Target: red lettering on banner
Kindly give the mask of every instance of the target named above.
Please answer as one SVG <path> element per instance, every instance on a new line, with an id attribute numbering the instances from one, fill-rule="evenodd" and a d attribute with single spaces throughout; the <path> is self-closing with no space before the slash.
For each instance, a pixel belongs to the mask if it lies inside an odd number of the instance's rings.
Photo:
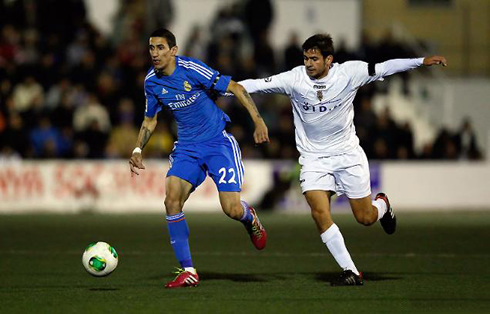
<path id="1" fill-rule="evenodd" d="M 6 199 L 12 198 L 13 199 L 22 197 L 23 198 L 28 198 L 41 197 L 44 192 L 44 186 L 41 174 L 36 167 L 19 168 L 13 167 L 9 168 L 0 169 L 0 195 Z"/>
<path id="2" fill-rule="evenodd" d="M 131 195 L 135 197 L 163 197 L 165 192 L 165 178 L 159 169 L 154 169 L 150 167 L 139 171 L 139 175 L 131 177 L 130 173 L 127 169 L 122 170 L 121 168 L 113 169 L 113 175 L 115 184 L 114 188 L 117 193 L 124 193 L 124 195 Z"/>
<path id="3" fill-rule="evenodd" d="M 137 196 L 148 197 L 163 197 L 165 192 L 165 178 L 159 169 L 158 170 L 150 168 L 140 171 L 140 175 L 135 177 L 129 178 L 130 187 L 132 194 Z"/>
<path id="4" fill-rule="evenodd" d="M 99 163 L 89 164 L 83 163 L 85 164 L 65 164 L 57 165 L 54 171 L 54 181 L 55 185 L 53 190 L 54 196 L 59 198 L 70 197 L 75 197 L 77 198 L 88 194 L 94 197 L 98 197 L 100 193 L 97 188 L 96 182 L 101 174 L 103 174 L 104 166 Z"/>

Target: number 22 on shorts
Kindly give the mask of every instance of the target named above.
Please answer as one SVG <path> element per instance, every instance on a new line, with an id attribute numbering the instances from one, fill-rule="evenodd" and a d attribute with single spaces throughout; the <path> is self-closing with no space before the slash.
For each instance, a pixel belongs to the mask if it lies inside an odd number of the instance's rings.
<path id="1" fill-rule="evenodd" d="M 221 176 L 219 180 L 219 184 L 228 184 L 232 183 L 236 184 L 237 183 L 235 179 L 235 169 L 231 168 L 228 169 L 228 172 L 231 176 L 227 182 L 225 178 L 227 174 L 226 168 L 224 167 L 222 167 L 219 171 L 219 173 Z"/>

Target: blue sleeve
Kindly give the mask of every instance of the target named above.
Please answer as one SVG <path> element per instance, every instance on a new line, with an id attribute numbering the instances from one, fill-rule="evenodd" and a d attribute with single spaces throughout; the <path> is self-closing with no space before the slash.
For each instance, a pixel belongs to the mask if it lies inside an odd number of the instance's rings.
<path id="1" fill-rule="evenodd" d="M 227 91 L 227 87 L 228 87 L 231 80 L 231 76 L 221 75 L 220 76 L 216 82 L 216 83 L 213 88 L 215 90 L 221 93 L 225 93 Z"/>
<path id="2" fill-rule="evenodd" d="M 145 112 L 145 116 L 150 118 L 154 117 L 157 113 L 161 111 L 161 106 L 160 108 L 159 103 L 152 90 L 151 85 L 148 81 L 145 81 L 145 85 L 144 90 L 145 88 L 146 105 Z"/>
<path id="3" fill-rule="evenodd" d="M 228 86 L 231 80 L 231 76 L 222 75 L 217 71 L 208 66 L 204 63 L 196 59 L 180 57 L 179 60 L 179 65 L 189 69 L 193 76 L 205 89 L 210 90 L 215 90 L 222 93 L 226 92 Z"/>

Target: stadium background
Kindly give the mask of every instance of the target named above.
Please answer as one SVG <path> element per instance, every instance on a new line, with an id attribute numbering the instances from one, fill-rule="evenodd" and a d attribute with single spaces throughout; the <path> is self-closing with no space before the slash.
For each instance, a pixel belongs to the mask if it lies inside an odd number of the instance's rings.
<path id="1" fill-rule="evenodd" d="M 490 139 L 490 2 L 485 0 L 179 0 L 85 0 L 5 0 L 0 2 L 0 301 L 0 312 L 80 312 L 121 307 L 130 312 L 160 312 L 164 309 L 204 312 L 235 312 L 283 312 L 322 311 L 327 307 L 338 313 L 359 311 L 361 305 L 368 311 L 488 312 L 488 252 L 490 195 L 488 191 Z M 300 44 L 315 31 L 332 33 L 338 62 L 353 59 L 378 62 L 393 58 L 440 54 L 447 57 L 449 66 L 443 69 L 420 69 L 361 88 L 354 103 L 356 130 L 371 163 L 373 193 L 383 189 L 394 203 L 400 219 L 400 232 L 388 240 L 377 227 L 367 229 L 355 224 L 344 199 L 336 199 L 332 210 L 356 262 L 369 271 L 366 275 L 368 290 L 327 291 L 325 285 L 339 270 L 321 244 L 308 215 L 288 215 L 284 213 L 309 213 L 298 186 L 298 171 L 291 111 L 288 99 L 280 96 L 253 96 L 270 130 L 271 144 L 255 147 L 252 141 L 253 126 L 245 111 L 232 98 L 220 98 L 217 103 L 233 120 L 231 131 L 240 143 L 245 163 L 244 198 L 257 206 L 270 233 L 269 251 L 259 256 L 251 252 L 243 232 L 220 214 L 214 184 L 208 180 L 186 202 L 194 254 L 207 284 L 190 294 L 162 291 L 162 278 L 170 278 L 169 267 L 175 263 L 167 238 L 163 216 L 164 176 L 176 129 L 169 113 L 161 112 L 158 126 L 144 152 L 145 172 L 131 180 L 127 161 L 136 140 L 144 109 L 143 81 L 150 64 L 147 49 L 148 34 L 157 26 L 166 26 L 176 34 L 180 53 L 201 59 L 236 80 L 269 76 L 302 63 Z M 116 274 L 99 282 L 87 277 L 79 263 L 83 248 L 92 240 L 104 240 L 115 246 L 122 259 Z M 144 271 L 138 268 L 144 255 Z M 187 300 L 185 308 L 178 300 Z"/>
<path id="2" fill-rule="evenodd" d="M 336 51 L 335 60 L 341 62 L 351 59 L 379 62 L 392 58 L 423 56 L 436 53 L 446 55 L 451 65 L 446 69 L 421 69 L 389 78 L 383 83 L 372 84 L 361 89 L 355 100 L 355 121 L 358 135 L 372 165 L 373 190 L 383 189 L 393 197 L 399 208 L 487 208 L 490 203 L 485 187 L 490 170 L 485 158 L 490 147 L 488 90 L 490 67 L 489 3 L 485 1 L 356 1 L 221 1 L 213 0 L 191 1 L 4 1 L 1 6 L 0 85 L 0 154 L 2 162 L 0 169 L 1 212 L 43 210 L 76 212 L 81 210 L 122 211 L 143 208 L 160 212 L 166 160 L 176 138 L 175 125 L 168 111 L 161 114 L 156 132 L 145 149 L 144 159 L 153 166 L 140 178 L 132 180 L 126 174 L 125 163 L 133 148 L 143 116 L 144 97 L 142 83 L 150 65 L 147 49 L 147 34 L 158 26 L 166 26 L 176 33 L 180 53 L 201 59 L 220 72 L 232 75 L 235 80 L 269 76 L 302 63 L 300 45 L 305 38 L 314 32 L 327 31 L 333 35 Z M 306 210 L 306 206 L 298 190 L 294 130 L 290 105 L 286 96 L 253 96 L 270 130 L 271 144 L 256 148 L 252 138 L 253 126 L 244 109 L 232 98 L 219 98 L 218 103 L 233 119 L 231 131 L 240 143 L 246 166 L 245 198 L 260 207 L 270 209 Z M 186 209 L 218 209 L 216 194 L 209 180 L 190 201 Z M 466 200 L 448 195 L 447 191 L 464 189 L 468 196 Z M 423 194 L 432 189 L 432 199 L 412 196 Z"/>

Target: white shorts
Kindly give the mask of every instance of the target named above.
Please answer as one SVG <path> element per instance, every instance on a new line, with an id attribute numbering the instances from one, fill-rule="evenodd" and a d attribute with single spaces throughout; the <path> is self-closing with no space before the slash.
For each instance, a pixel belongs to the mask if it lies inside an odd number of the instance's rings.
<path id="1" fill-rule="evenodd" d="M 349 198 L 356 199 L 365 197 L 371 195 L 369 164 L 365 153 L 359 145 L 357 148 L 350 152 L 338 155 L 321 157 L 317 156 L 300 156 L 299 162 L 302 167 L 300 175 L 300 185 L 303 193 L 313 190 L 332 191 L 339 195 L 345 194 Z"/>

